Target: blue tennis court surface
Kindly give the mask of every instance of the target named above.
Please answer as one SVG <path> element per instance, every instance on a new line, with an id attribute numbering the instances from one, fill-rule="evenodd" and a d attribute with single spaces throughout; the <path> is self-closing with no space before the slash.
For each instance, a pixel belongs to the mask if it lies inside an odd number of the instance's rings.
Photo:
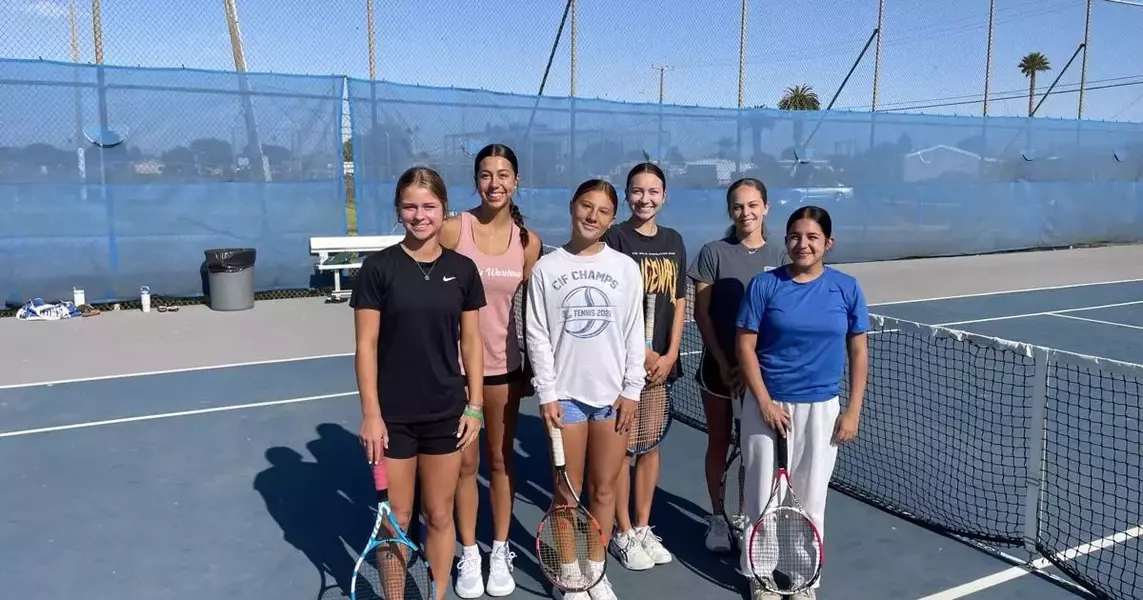
<path id="1" fill-rule="evenodd" d="M 174 599 L 264 597 L 286 600 L 343 598 L 356 554 L 370 533 L 373 493 L 356 435 L 360 417 L 351 357 L 335 356 L 297 361 L 56 384 L 0 388 L 0 480 L 6 484 L 0 499 L 0 539 L 6 550 L 5 596 Z M 827 512 L 825 570 L 819 599 L 1064 599 L 1078 596 L 983 552 L 833 491 Z M 1129 362 L 1143 362 L 1143 281 L 872 306 L 873 313 L 929 324 L 952 324 L 956 329 Z M 663 447 L 665 467 L 651 522 L 676 560 L 646 572 L 626 572 L 613 559 L 609 575 L 620 599 L 677 598 L 714 599 L 744 597 L 732 556 L 712 557 L 701 544 L 708 505 L 702 478 L 703 434 L 676 423 Z M 518 497 L 512 535 L 519 598 L 550 597 L 534 559 L 533 529 L 550 498 L 547 447 L 534 402 L 527 401 L 520 421 L 517 446 Z M 1077 563 L 1115 556 L 1139 556 L 1139 531 L 1108 531 L 1120 537 L 1074 554 Z M 1139 448 L 1122 448 L 1124 477 L 1140 478 Z M 1122 564 L 1118 573 L 1101 567 L 1120 581 L 1136 581 L 1139 564 Z M 487 498 L 483 498 L 481 544 L 489 543 Z M 688 381 L 698 356 L 684 356 Z"/>

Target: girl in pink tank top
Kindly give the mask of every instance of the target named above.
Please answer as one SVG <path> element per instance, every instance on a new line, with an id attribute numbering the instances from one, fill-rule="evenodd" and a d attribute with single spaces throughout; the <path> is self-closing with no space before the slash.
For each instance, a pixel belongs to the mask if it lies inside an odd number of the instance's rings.
<path id="1" fill-rule="evenodd" d="M 493 535 L 487 584 L 482 579 L 482 558 L 476 541 L 476 522 L 478 510 L 478 489 L 476 477 L 480 458 L 480 444 L 472 444 L 464 452 L 456 496 L 456 528 L 463 548 L 455 584 L 456 595 L 461 598 L 477 598 L 483 595 L 504 596 L 515 590 L 511 562 L 514 556 L 506 545 L 512 517 L 514 480 L 513 465 L 515 429 L 521 398 L 531 394 L 529 377 L 523 365 L 514 300 L 539 257 L 542 243 L 538 236 L 524 227 L 522 214 L 513 199 L 518 185 L 518 160 L 511 149 L 501 144 L 492 144 L 482 149 L 474 159 L 474 179 L 481 201 L 479 206 L 446 222 L 441 235 L 442 244 L 470 258 L 477 266 L 484 287 L 487 305 L 479 311 L 479 327 L 484 349 L 484 387 L 485 453 L 489 462 L 491 511 L 493 518 Z"/>
<path id="2" fill-rule="evenodd" d="M 499 254 L 487 254 L 478 247 L 474 229 L 480 226 L 475 215 L 467 211 L 459 214 L 460 226 L 459 238 L 455 250 L 473 260 L 480 274 L 488 303 L 479 311 L 481 335 L 484 343 L 484 377 L 489 378 L 505 377 L 521 369 L 521 354 L 516 334 L 517 328 L 516 317 L 513 310 L 513 299 L 523 280 L 525 257 L 524 246 L 520 239 L 520 228 L 512 222 L 506 251 Z"/>

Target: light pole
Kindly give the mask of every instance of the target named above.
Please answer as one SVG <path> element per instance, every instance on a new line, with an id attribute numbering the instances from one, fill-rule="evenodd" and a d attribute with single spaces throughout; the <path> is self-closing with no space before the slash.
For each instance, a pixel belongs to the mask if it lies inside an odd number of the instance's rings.
<path id="1" fill-rule="evenodd" d="M 1086 13 L 1083 45 L 1083 55 L 1081 65 L 1081 80 L 1079 89 L 1077 118 L 1082 119 L 1087 77 L 1087 57 L 1089 48 L 1090 26 L 1093 0 L 1087 0 L 1086 5 Z M 1100 0 L 1109 3 L 1143 8 L 1143 2 L 1137 2 L 1129 0 Z"/>

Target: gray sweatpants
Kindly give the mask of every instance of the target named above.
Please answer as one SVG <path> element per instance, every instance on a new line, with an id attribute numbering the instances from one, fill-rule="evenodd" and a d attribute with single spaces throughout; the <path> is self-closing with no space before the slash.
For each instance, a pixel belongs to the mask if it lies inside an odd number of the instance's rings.
<path id="1" fill-rule="evenodd" d="M 835 397 L 824 402 L 806 403 L 779 403 L 790 416 L 790 430 L 787 442 L 788 466 L 792 488 L 806 511 L 818 527 L 824 544 L 824 531 L 826 500 L 830 481 L 835 467 L 838 449 L 833 442 L 834 429 L 840 410 L 839 398 Z M 762 418 L 756 398 L 747 390 L 742 406 L 741 443 L 746 476 L 743 488 L 745 513 L 751 524 L 758 519 L 770 500 L 776 468 L 775 432 Z M 740 568 L 742 573 L 750 574 L 748 551 L 743 551 Z M 740 548 L 749 549 L 749 539 L 743 539 Z M 748 538 L 750 531 L 748 527 L 744 535 Z"/>

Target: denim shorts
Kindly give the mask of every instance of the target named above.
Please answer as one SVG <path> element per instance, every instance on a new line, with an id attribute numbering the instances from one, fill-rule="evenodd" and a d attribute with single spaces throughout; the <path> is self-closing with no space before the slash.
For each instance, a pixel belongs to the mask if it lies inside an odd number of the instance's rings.
<path id="1" fill-rule="evenodd" d="M 611 405 L 600 408 L 591 406 L 576 400 L 564 399 L 559 401 L 561 407 L 563 412 L 563 424 L 572 424 L 583 423 L 589 421 L 601 421 L 615 418 L 615 411 Z"/>

